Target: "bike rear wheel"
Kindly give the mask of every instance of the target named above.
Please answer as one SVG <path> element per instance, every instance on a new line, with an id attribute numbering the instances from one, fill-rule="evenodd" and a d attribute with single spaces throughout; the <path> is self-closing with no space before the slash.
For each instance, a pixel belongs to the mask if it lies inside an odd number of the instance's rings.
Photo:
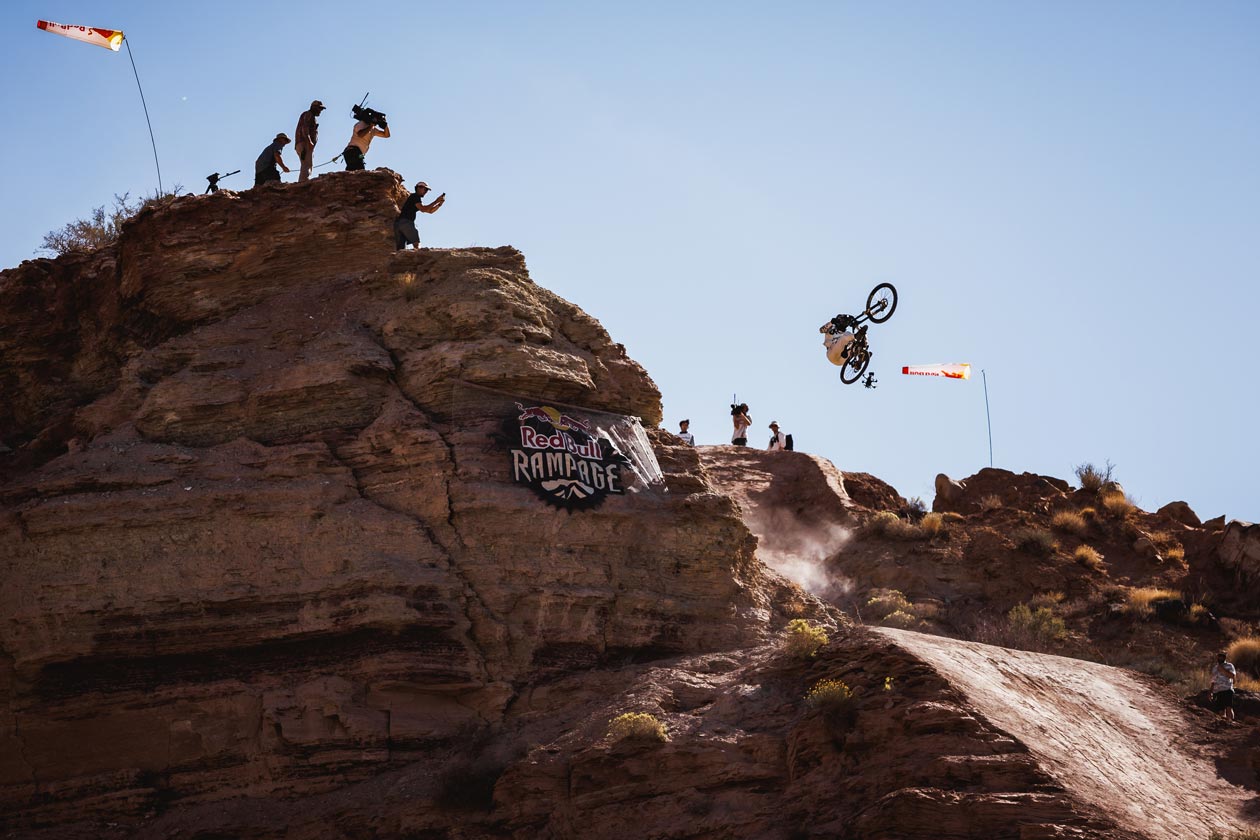
<path id="1" fill-rule="evenodd" d="M 863 348 L 859 350 L 844 363 L 840 374 L 842 382 L 846 384 L 852 384 L 858 380 L 865 371 L 869 364 L 871 356 L 870 351 Z"/>
<path id="2" fill-rule="evenodd" d="M 867 302 L 866 311 L 871 321 L 875 323 L 882 323 L 889 319 L 895 310 L 898 302 L 897 290 L 891 283 L 881 283 L 870 292 Z"/>

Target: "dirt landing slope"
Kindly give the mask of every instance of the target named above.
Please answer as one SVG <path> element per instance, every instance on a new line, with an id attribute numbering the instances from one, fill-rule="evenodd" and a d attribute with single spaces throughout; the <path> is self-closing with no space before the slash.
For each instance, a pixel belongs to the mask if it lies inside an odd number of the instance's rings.
<path id="1" fill-rule="evenodd" d="M 1239 815 L 1250 794 L 1219 779 L 1211 760 L 1199 753 L 1190 741 L 1187 724 L 1176 707 L 1152 692 L 1132 673 L 1086 661 L 990 646 L 882 627 L 876 631 L 929 664 L 952 682 L 989 721 L 1024 743 L 1048 773 L 1083 801 L 1095 806 L 1122 826 L 1149 837 L 1176 840 L 1206 837 L 1210 828 L 1231 829 L 1246 821 Z"/>

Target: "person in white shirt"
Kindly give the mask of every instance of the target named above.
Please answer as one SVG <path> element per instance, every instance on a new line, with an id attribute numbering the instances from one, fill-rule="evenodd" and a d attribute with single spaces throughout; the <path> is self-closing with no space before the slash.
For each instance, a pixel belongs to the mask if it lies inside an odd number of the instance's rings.
<path id="1" fill-rule="evenodd" d="M 694 437 L 689 431 L 689 419 L 685 419 L 679 422 L 679 431 L 677 435 L 686 445 L 695 446 Z"/>
<path id="2" fill-rule="evenodd" d="M 373 138 L 378 137 L 388 138 L 391 136 L 389 127 L 378 128 L 369 122 L 359 121 L 355 125 L 354 130 L 343 155 L 346 166 L 346 171 L 360 171 L 365 169 L 364 159 Z"/>
<path id="3" fill-rule="evenodd" d="M 1210 686 L 1212 707 L 1228 721 L 1235 721 L 1235 715 L 1233 707 L 1234 693 L 1234 681 L 1236 677 L 1236 667 L 1228 661 L 1226 652 L 1219 652 L 1217 656 L 1217 661 L 1212 667 L 1210 673 L 1211 682 Z"/>
<path id="4" fill-rule="evenodd" d="M 772 421 L 769 425 L 772 435 L 767 449 L 770 451 L 787 451 L 787 436 L 781 432 L 777 421 Z"/>
<path id="5" fill-rule="evenodd" d="M 737 446 L 747 446 L 747 431 L 751 424 L 749 413 L 749 408 L 747 404 L 731 404 L 731 413 L 733 424 L 733 432 L 731 443 Z"/>

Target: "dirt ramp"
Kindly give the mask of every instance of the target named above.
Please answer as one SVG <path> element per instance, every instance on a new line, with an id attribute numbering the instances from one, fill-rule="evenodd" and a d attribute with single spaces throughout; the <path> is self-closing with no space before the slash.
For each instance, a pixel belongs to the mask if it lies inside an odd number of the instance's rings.
<path id="1" fill-rule="evenodd" d="M 1092 662 L 996 647 L 881 627 L 876 631 L 932 666 L 962 692 L 979 713 L 1023 743 L 1042 766 L 1074 796 L 1124 827 L 1151 838 L 1174 840 L 1206 837 L 1212 827 L 1223 831 L 1243 826 L 1242 807 L 1251 794 L 1220 779 L 1211 760 L 1199 752 L 1189 737 L 1188 724 L 1176 706 L 1157 695 L 1131 673 Z"/>

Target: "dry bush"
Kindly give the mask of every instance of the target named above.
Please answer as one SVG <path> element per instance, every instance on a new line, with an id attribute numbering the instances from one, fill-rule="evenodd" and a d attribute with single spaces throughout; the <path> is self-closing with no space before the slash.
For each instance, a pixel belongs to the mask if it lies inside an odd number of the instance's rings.
<path id="1" fill-rule="evenodd" d="M 113 207 L 107 210 L 105 206 L 94 208 L 86 219 L 78 219 L 45 235 L 40 249 L 57 256 L 69 253 L 87 253 L 116 241 L 124 224 L 146 207 L 176 197 L 183 187 L 177 184 L 172 191 L 151 196 L 133 203 L 130 199 L 130 193 L 115 195 Z"/>
<path id="2" fill-rule="evenodd" d="M 1235 683 L 1235 688 L 1252 692 L 1260 693 L 1260 680 L 1241 673 L 1236 676 Z"/>
<path id="3" fill-rule="evenodd" d="M 807 659 L 812 658 L 821 647 L 827 644 L 828 636 L 823 628 L 810 624 L 806 619 L 793 619 L 787 626 L 784 636 L 784 646 L 787 653 L 794 658 Z"/>
<path id="4" fill-rule="evenodd" d="M 1052 517 L 1051 527 L 1056 530 L 1082 537 L 1088 530 L 1088 523 L 1080 513 L 1073 511 L 1061 511 Z"/>
<path id="5" fill-rule="evenodd" d="M 1183 546 L 1179 544 L 1174 544 L 1167 547 L 1164 552 L 1165 559 L 1179 562 L 1184 560 L 1185 555 L 1185 551 Z"/>
<path id="6" fill-rule="evenodd" d="M 1012 537 L 1018 549 L 1034 556 L 1047 557 L 1053 554 L 1059 547 L 1050 533 L 1040 529 L 1027 528 L 1014 531 Z"/>
<path id="7" fill-rule="evenodd" d="M 993 494 L 988 494 L 978 499 L 978 505 L 981 511 L 985 512 L 999 509 L 1003 507 L 1003 502 L 1000 496 Z"/>
<path id="8" fill-rule="evenodd" d="M 1135 505 L 1122 493 L 1114 491 L 1101 494 L 1098 499 L 1098 503 L 1104 514 L 1115 519 L 1123 519 L 1133 514 L 1136 509 Z"/>
<path id="9" fill-rule="evenodd" d="M 1114 465 L 1109 459 L 1101 470 L 1091 463 L 1084 463 L 1075 467 L 1075 473 L 1081 484 L 1082 489 L 1092 492 L 1096 492 L 1105 484 L 1113 479 Z"/>
<path id="10" fill-rule="evenodd" d="M 868 526 L 872 532 L 884 537 L 906 541 L 926 538 L 925 531 L 919 526 L 902 519 L 894 513 L 887 511 L 880 511 L 870 521 Z"/>
<path id="11" fill-rule="evenodd" d="M 940 513 L 933 513 L 925 514 L 919 523 L 918 527 L 924 537 L 931 539 L 943 533 L 945 529 L 945 523 L 944 516 Z"/>
<path id="12" fill-rule="evenodd" d="M 916 521 L 922 518 L 926 514 L 928 509 L 926 504 L 921 496 L 915 496 L 909 500 L 906 506 L 905 511 L 908 517 L 912 520 Z"/>
<path id="13" fill-rule="evenodd" d="M 1242 831 L 1233 832 L 1226 835 L 1214 829 L 1209 832 L 1208 840 L 1260 840 L 1260 830 L 1250 829 Z"/>
<path id="14" fill-rule="evenodd" d="M 1082 545 L 1077 547 L 1073 554 L 1074 560 L 1079 564 L 1087 568 L 1095 570 L 1101 570 L 1103 563 L 1103 556 L 1095 549 L 1087 545 Z"/>
<path id="15" fill-rule="evenodd" d="M 853 701 L 853 694 L 849 687 L 842 680 L 824 679 L 815 684 L 805 695 L 805 701 L 812 708 L 827 710 L 836 708 Z"/>
<path id="16" fill-rule="evenodd" d="M 867 600 L 866 607 L 872 616 L 880 619 L 896 611 L 911 611 L 912 607 L 908 599 L 899 590 L 875 590 L 874 594 Z"/>
<path id="17" fill-rule="evenodd" d="M 1007 615 L 1009 629 L 1015 638 L 1024 642 L 1015 646 L 1033 649 L 1044 649 L 1061 640 L 1067 635 L 1066 626 L 1062 618 L 1055 615 L 1051 609 L 1043 606 L 1034 610 L 1027 605 L 1021 604 L 1012 608 Z"/>
<path id="18" fill-rule="evenodd" d="M 953 511 L 940 514 L 945 524 L 952 524 L 965 521 L 966 517 L 962 514 Z"/>
<path id="19" fill-rule="evenodd" d="M 1065 593 L 1058 591 L 1049 591 L 1034 595 L 1028 602 L 1031 607 L 1035 609 L 1044 607 L 1052 609 L 1062 604 L 1065 599 Z"/>
<path id="20" fill-rule="evenodd" d="M 897 610 L 887 615 L 878 622 L 883 626 L 899 629 L 913 629 L 919 622 L 917 618 L 912 614 L 901 610 Z"/>
<path id="21" fill-rule="evenodd" d="M 1260 678 L 1260 638 L 1253 636 L 1248 636 L 1234 640 L 1226 649 L 1227 657 L 1239 670 L 1248 672 Z"/>
<path id="22" fill-rule="evenodd" d="M 1180 599 L 1181 595 L 1173 590 L 1146 587 L 1132 589 L 1128 591 L 1124 610 L 1126 614 L 1136 618 L 1149 618 L 1153 613 L 1152 602 L 1165 599 Z"/>
<path id="23" fill-rule="evenodd" d="M 669 740 L 667 732 L 663 723 L 653 715 L 649 713 L 623 713 L 612 719 L 609 724 L 608 735 L 614 740 L 619 741 L 625 739 L 665 741 Z"/>
<path id="24" fill-rule="evenodd" d="M 1092 523 L 1096 521 L 1098 517 L 1098 511 L 1093 507 L 1086 507 L 1080 510 L 1080 515 L 1085 519 L 1087 523 Z"/>

